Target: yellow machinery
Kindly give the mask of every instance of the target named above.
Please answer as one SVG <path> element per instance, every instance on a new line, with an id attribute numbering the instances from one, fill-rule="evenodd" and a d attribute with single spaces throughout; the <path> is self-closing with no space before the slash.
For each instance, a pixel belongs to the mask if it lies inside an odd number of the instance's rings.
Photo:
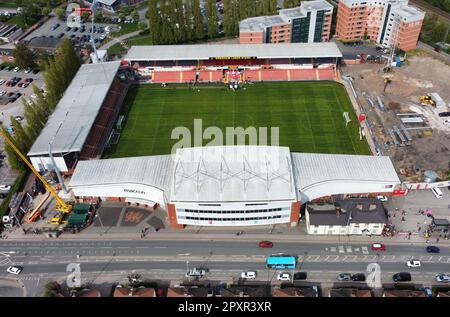
<path id="1" fill-rule="evenodd" d="M 436 104 L 432 99 L 430 95 L 423 95 L 419 97 L 422 103 L 422 105 L 426 105 L 435 106 Z"/>
<path id="2" fill-rule="evenodd" d="M 51 193 L 56 200 L 57 201 L 56 210 L 60 212 L 48 223 L 50 223 L 58 221 L 54 218 L 60 219 L 58 224 L 62 222 L 63 215 L 70 212 L 72 209 L 72 205 L 65 203 L 58 195 L 55 191 L 48 183 L 39 173 L 39 172 L 35 170 L 33 166 L 28 160 L 20 151 L 11 140 L 8 136 L 4 134 L 2 129 L 0 129 L 0 133 L 5 140 L 22 160 L 31 170 L 42 182 L 47 190 Z"/>

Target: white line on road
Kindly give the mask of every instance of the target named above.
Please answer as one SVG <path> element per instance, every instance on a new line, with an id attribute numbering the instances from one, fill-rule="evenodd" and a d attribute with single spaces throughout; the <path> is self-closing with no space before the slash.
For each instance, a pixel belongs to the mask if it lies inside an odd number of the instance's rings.
<path id="1" fill-rule="evenodd" d="M 339 246 L 338 245 L 339 253 L 344 253 L 345 251 L 344 250 L 344 246 Z"/>

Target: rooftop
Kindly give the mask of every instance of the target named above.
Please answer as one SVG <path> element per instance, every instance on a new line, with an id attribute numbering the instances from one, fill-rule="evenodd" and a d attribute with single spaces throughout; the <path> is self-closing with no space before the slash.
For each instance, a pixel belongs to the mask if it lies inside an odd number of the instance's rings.
<path id="1" fill-rule="evenodd" d="M 172 157 L 169 155 L 163 155 L 161 156 L 122 158 L 97 160 L 79 161 L 76 169 L 71 179 L 70 184 L 70 188 L 94 185 L 123 184 L 132 183 L 143 184 L 161 189 L 168 193 L 170 189 L 171 174 L 173 167 Z"/>
<path id="2" fill-rule="evenodd" d="M 383 294 L 383 297 L 427 297 L 424 291 L 406 290 L 385 290 Z"/>
<path id="3" fill-rule="evenodd" d="M 16 25 L 3 23 L 0 22 L 0 37 L 7 37 L 18 28 Z"/>
<path id="4" fill-rule="evenodd" d="M 383 204 L 377 199 L 349 199 L 336 202 L 335 204 L 308 204 L 307 208 L 309 215 L 309 220 L 311 225 L 331 225 L 346 226 L 350 223 L 386 223 L 388 220 Z M 340 209 L 335 206 L 340 206 Z"/>
<path id="5" fill-rule="evenodd" d="M 207 60 L 211 58 L 236 57 L 244 58 L 248 57 L 267 58 L 319 58 L 342 57 L 342 53 L 334 42 L 328 42 L 324 43 L 292 43 L 270 44 L 206 44 L 174 45 L 132 46 L 125 58 L 128 61 L 152 61 L 175 60 Z"/>
<path id="6" fill-rule="evenodd" d="M 27 45 L 33 48 L 56 49 L 62 44 L 62 39 L 56 38 L 50 38 L 41 36 L 39 37 L 35 37 L 28 41 Z"/>
<path id="7" fill-rule="evenodd" d="M 154 288 L 128 288 L 116 287 L 113 294 L 113 297 L 156 297 Z"/>
<path id="8" fill-rule="evenodd" d="M 171 201 L 196 202 L 240 202 L 296 200 L 296 194 L 289 149 L 285 147 L 259 146 L 209 146 L 178 149 L 174 158 L 175 162 L 174 176 L 171 193 Z"/>
<path id="9" fill-rule="evenodd" d="M 285 288 L 278 288 L 273 290 L 273 297 L 318 297 L 317 291 L 311 287 L 287 287 Z"/>
<path id="10" fill-rule="evenodd" d="M 80 152 L 84 144 L 116 74 L 120 65 L 120 61 L 112 62 L 93 64 L 83 64 L 72 81 L 59 102 L 54 112 L 49 118 L 43 130 L 29 151 L 28 156 L 32 156 L 43 155 L 48 156 L 48 147 L 53 138 L 52 149 L 52 153 L 61 153 Z"/>
<path id="11" fill-rule="evenodd" d="M 330 292 L 330 297 L 372 297 L 371 291 L 370 290 L 366 290 L 351 288 L 340 288 L 338 289 L 331 289 Z"/>

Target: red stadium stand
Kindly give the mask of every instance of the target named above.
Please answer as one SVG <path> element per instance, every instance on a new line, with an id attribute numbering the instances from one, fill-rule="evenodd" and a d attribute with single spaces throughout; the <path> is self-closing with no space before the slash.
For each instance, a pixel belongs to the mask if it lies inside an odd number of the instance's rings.
<path id="1" fill-rule="evenodd" d="M 335 72 L 333 68 L 327 68 L 323 69 L 319 69 L 319 79 L 322 80 L 335 80 L 336 76 Z"/>
<path id="2" fill-rule="evenodd" d="M 315 69 L 292 69 L 294 70 L 290 70 L 290 80 L 296 81 L 307 80 L 316 80 L 316 73 Z"/>

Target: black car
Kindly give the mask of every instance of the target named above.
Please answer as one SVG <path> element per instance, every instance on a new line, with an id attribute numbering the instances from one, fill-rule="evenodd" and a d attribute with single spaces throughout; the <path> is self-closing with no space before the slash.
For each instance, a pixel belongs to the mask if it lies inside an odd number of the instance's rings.
<path id="1" fill-rule="evenodd" d="M 293 279 L 294 280 L 306 280 L 307 278 L 307 273 L 305 272 L 298 272 L 294 274 Z"/>
<path id="2" fill-rule="evenodd" d="M 66 27 L 65 31 L 67 32 L 71 31 L 71 27 Z"/>
<path id="3" fill-rule="evenodd" d="M 362 273 L 357 273 L 359 274 L 355 274 L 351 276 L 352 281 L 359 281 L 364 282 L 366 279 L 365 275 Z"/>
<path id="4" fill-rule="evenodd" d="M 74 27 L 72 30 L 72 32 L 77 32 L 78 31 L 78 27 Z"/>
<path id="5" fill-rule="evenodd" d="M 444 112 L 437 114 L 441 117 L 446 117 L 450 116 L 450 112 Z"/>
<path id="6" fill-rule="evenodd" d="M 31 72 L 34 74 L 36 74 L 40 72 L 40 69 L 35 69 Z"/>
<path id="7" fill-rule="evenodd" d="M 64 33 L 60 33 L 58 36 L 58 38 L 62 38 L 64 35 Z"/>
<path id="8" fill-rule="evenodd" d="M 400 272 L 398 273 L 393 275 L 393 280 L 396 282 L 402 282 L 411 281 L 411 274 L 407 272 Z"/>
<path id="9" fill-rule="evenodd" d="M 429 253 L 440 253 L 440 249 L 438 247 L 434 246 L 427 246 L 426 251 Z"/>

